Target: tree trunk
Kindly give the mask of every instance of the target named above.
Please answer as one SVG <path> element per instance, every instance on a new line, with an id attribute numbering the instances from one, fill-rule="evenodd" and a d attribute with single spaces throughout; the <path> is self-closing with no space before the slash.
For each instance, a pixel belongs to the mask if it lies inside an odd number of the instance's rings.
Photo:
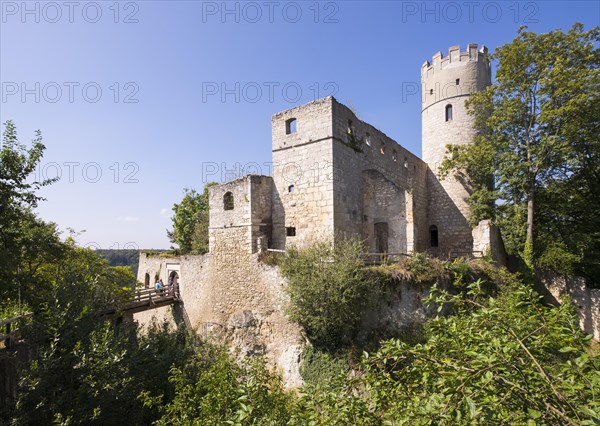
<path id="1" fill-rule="evenodd" d="M 528 192 L 527 203 L 527 231 L 524 252 L 524 260 L 528 270 L 528 274 L 532 279 L 534 272 L 534 247 L 533 242 L 534 220 L 535 185 L 532 181 Z"/>
<path id="2" fill-rule="evenodd" d="M 527 209 L 527 227 L 526 242 L 533 248 L 533 236 L 534 214 L 534 205 L 535 193 L 534 184 L 532 183 L 529 190 L 528 194 Z"/>

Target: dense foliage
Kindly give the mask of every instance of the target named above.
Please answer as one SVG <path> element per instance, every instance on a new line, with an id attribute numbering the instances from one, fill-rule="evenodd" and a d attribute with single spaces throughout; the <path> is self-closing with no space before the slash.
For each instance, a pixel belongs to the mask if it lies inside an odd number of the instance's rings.
<path id="1" fill-rule="evenodd" d="M 433 291 L 431 300 L 439 304 L 452 304 L 456 315 L 433 318 L 427 323 L 424 343 L 410 344 L 397 340 L 385 341 L 376 353 L 365 354 L 352 379 L 341 378 L 335 387 L 310 387 L 305 389 L 294 424 L 334 424 L 463 425 L 516 424 L 541 425 L 596 424 L 600 419 L 600 357 L 589 353 L 589 338 L 580 333 L 573 305 L 567 301 L 559 309 L 541 306 L 538 296 L 527 286 L 514 282 L 494 297 L 484 296 L 480 281 L 469 283 L 467 291 L 453 296 L 443 291 Z"/>
<path id="2" fill-rule="evenodd" d="M 250 360 L 241 365 L 235 364 L 223 349 L 211 348 L 203 353 L 192 356 L 184 367 L 172 367 L 169 380 L 175 387 L 175 398 L 159 408 L 164 415 L 154 424 L 162 426 L 179 425 L 215 425 L 219 424 L 242 425 L 281 425 L 286 423 L 293 405 L 293 396 L 284 391 L 279 377 L 269 372 L 260 360 Z M 148 401 L 148 405 L 155 405 L 156 401 Z"/>
<path id="3" fill-rule="evenodd" d="M 498 48 L 492 56 L 498 63 L 494 84 L 484 91 L 473 95 L 466 104 L 480 134 L 472 145 L 448 146 L 449 155 L 441 166 L 442 175 L 449 173 L 464 174 L 472 186 L 471 205 L 471 222 L 476 223 L 482 219 L 493 219 L 499 224 L 509 253 L 520 254 L 531 269 L 536 258 L 539 266 L 549 267 L 560 272 L 582 274 L 600 284 L 600 217 L 597 213 L 600 207 L 600 31 L 598 27 L 586 32 L 579 23 L 566 33 L 558 30 L 543 34 L 537 34 L 521 29 L 517 38 L 510 43 Z"/>
<path id="4" fill-rule="evenodd" d="M 306 249 L 290 248 L 280 266 L 283 274 L 290 281 L 287 290 L 291 299 L 289 313 L 291 318 L 299 323 L 316 346 L 325 349 L 333 349 L 352 342 L 360 324 L 362 314 L 368 306 L 370 298 L 377 290 L 369 276 L 364 269 L 363 248 L 359 241 L 342 240 L 334 245 L 326 242 L 318 243 Z"/>

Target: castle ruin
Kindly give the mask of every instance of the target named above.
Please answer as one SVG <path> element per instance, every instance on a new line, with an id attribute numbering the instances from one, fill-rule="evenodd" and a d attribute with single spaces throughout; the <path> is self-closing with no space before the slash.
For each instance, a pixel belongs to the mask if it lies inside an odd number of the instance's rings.
<path id="1" fill-rule="evenodd" d="M 441 181 L 435 173 L 445 154 L 447 144 L 469 144 L 475 135 L 472 119 L 467 113 L 464 102 L 471 94 L 491 84 L 491 72 L 487 49 L 471 43 L 463 53 L 458 46 L 451 47 L 447 57 L 439 53 L 422 65 L 421 74 L 423 93 L 422 126 L 423 159 L 410 152 L 374 126 L 361 120 L 348 108 L 331 96 L 275 114 L 272 118 L 272 146 L 273 176 L 249 175 L 225 184 L 210 188 L 210 253 L 223 248 L 244 250 L 251 253 L 267 249 L 284 250 L 291 245 L 302 247 L 318 240 L 333 241 L 337 238 L 354 237 L 363 240 L 369 253 L 409 254 L 416 251 L 426 251 L 435 256 L 446 257 L 481 255 L 486 251 L 499 260 L 502 250 L 494 228 L 487 222 L 472 230 L 468 223 L 468 206 L 465 200 L 470 191 L 464 182 L 451 175 Z"/>
<path id="2" fill-rule="evenodd" d="M 260 262 L 259 254 L 266 250 L 285 250 L 291 246 L 304 247 L 315 241 L 334 241 L 338 238 L 356 237 L 364 241 L 368 252 L 393 255 L 424 251 L 438 257 L 469 256 L 487 253 L 502 263 L 504 253 L 499 233 L 489 221 L 483 221 L 473 229 L 468 225 L 468 185 L 454 176 L 439 180 L 435 172 L 445 154 L 446 145 L 471 143 L 475 134 L 472 119 L 467 113 L 464 102 L 472 93 L 483 89 L 491 83 L 491 72 L 486 48 L 470 44 L 462 53 L 457 45 L 451 48 L 448 56 L 437 54 L 420 68 L 423 92 L 422 117 L 423 159 L 407 150 L 375 127 L 361 120 L 347 107 L 329 97 L 275 114 L 272 118 L 272 153 L 274 166 L 272 176 L 250 175 L 210 188 L 209 253 L 201 256 L 182 256 L 166 257 L 141 253 L 137 281 L 149 283 L 151 277 L 162 278 L 165 283 L 173 272 L 179 275 L 180 304 L 135 313 L 134 318 L 145 325 L 154 318 L 174 322 L 184 321 L 190 329 L 205 337 L 213 336 L 229 345 L 240 356 L 265 355 L 270 365 L 279 369 L 288 388 L 300 385 L 299 363 L 306 339 L 301 328 L 286 315 L 286 283 L 276 267 Z M 424 321 L 426 313 L 421 301 L 428 289 L 407 285 L 401 288 L 401 295 L 374 315 L 374 320 L 400 327 Z M 598 315 L 584 310 L 580 318 L 583 327 L 598 338 Z"/>

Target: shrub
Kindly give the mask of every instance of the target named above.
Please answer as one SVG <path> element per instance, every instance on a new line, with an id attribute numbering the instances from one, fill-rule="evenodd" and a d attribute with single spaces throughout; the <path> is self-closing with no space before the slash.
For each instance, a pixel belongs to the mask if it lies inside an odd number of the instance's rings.
<path id="1" fill-rule="evenodd" d="M 281 263 L 281 271 L 289 282 L 287 289 L 291 299 L 289 313 L 292 319 L 304 327 L 308 336 L 318 349 L 332 350 L 352 342 L 366 308 L 370 305 L 371 297 L 376 291 L 375 282 L 365 271 L 362 257 L 363 249 L 361 243 L 355 240 L 343 240 L 335 244 L 321 242 L 302 250 L 291 248 Z"/>
<path id="2" fill-rule="evenodd" d="M 349 366 L 345 359 L 341 358 L 337 358 L 309 347 L 304 352 L 302 358 L 302 364 L 300 369 L 300 373 L 306 385 L 313 386 L 329 387 L 341 374 L 345 373 L 349 370 Z"/>

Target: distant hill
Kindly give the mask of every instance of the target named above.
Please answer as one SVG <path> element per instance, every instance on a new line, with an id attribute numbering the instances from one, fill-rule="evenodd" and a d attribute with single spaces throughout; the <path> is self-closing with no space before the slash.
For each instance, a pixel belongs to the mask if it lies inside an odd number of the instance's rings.
<path id="1" fill-rule="evenodd" d="M 109 262 L 110 266 L 126 266 L 130 267 L 134 275 L 137 277 L 138 268 L 139 260 L 139 250 L 129 249 L 97 249 L 96 252 L 99 256 L 105 258 Z"/>

